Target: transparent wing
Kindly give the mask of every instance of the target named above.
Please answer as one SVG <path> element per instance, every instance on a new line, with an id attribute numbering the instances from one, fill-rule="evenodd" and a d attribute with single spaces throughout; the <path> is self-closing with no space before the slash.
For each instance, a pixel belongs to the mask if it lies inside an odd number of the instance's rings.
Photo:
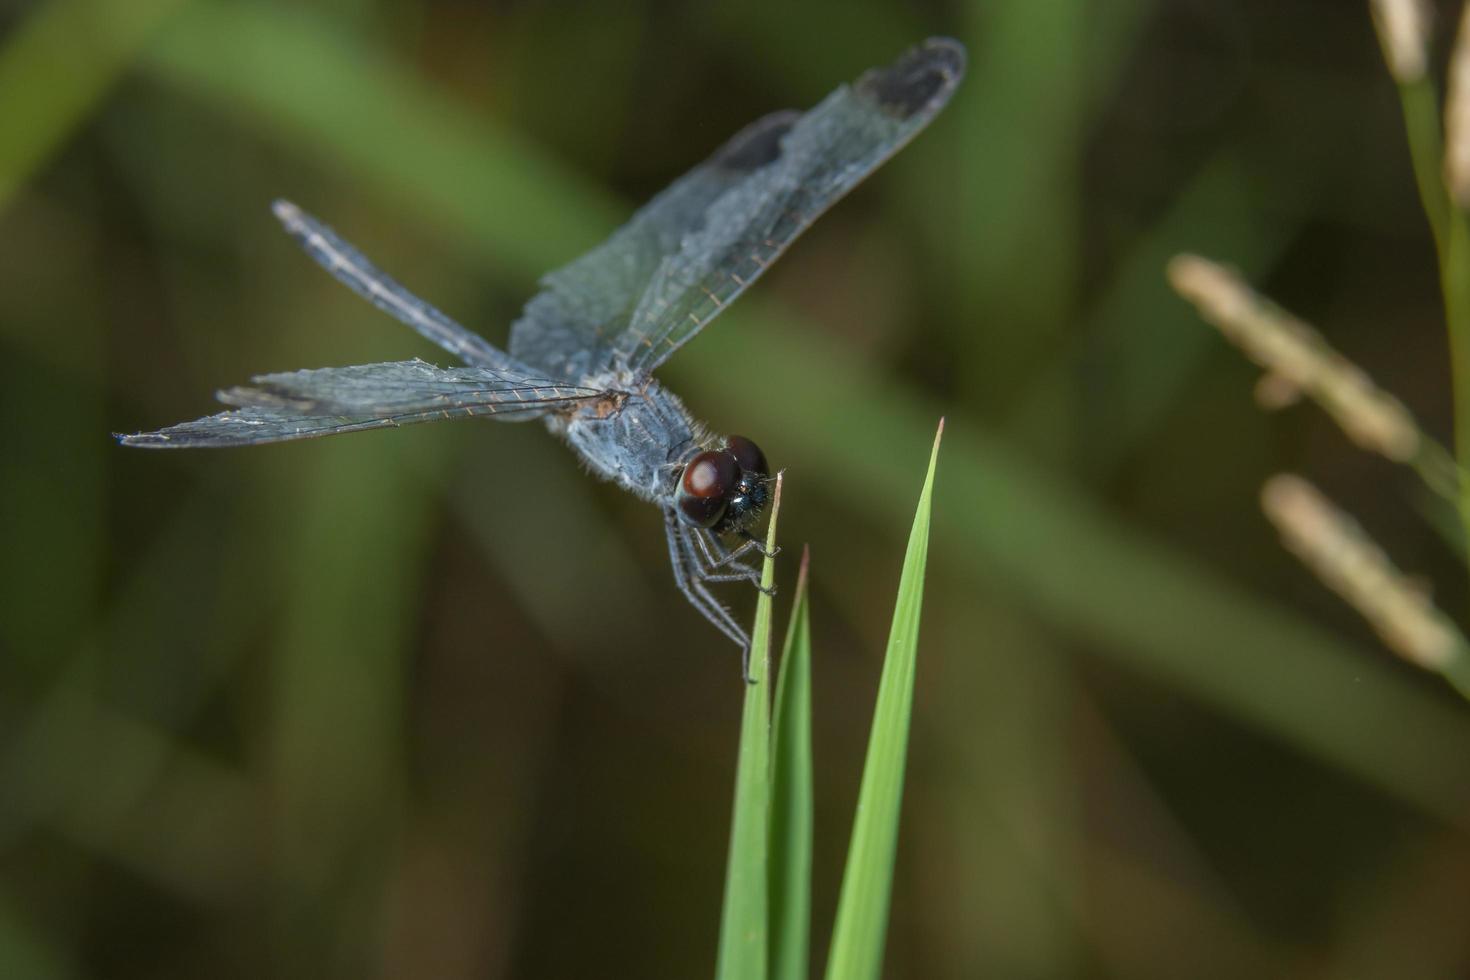
<path id="1" fill-rule="evenodd" d="M 843 86 L 806 114 L 784 113 L 759 121 L 650 203 L 604 245 L 548 277 L 512 332 L 511 354 L 544 370 L 576 377 L 617 366 L 650 373 L 748 287 L 826 209 L 916 135 L 946 105 L 965 70 L 964 48 L 953 40 L 937 38 L 913 48 L 888 67 L 867 72 L 851 86 Z"/>
<path id="2" fill-rule="evenodd" d="M 118 436 L 122 444 L 150 448 L 185 448 L 244 445 L 284 441 L 435 420 L 481 416 L 518 420 L 536 417 L 551 410 L 604 396 L 600 390 L 477 367 L 442 369 L 418 360 L 260 375 L 250 385 L 219 391 L 218 398 L 235 409 L 154 432 Z"/>
<path id="3" fill-rule="evenodd" d="M 512 327 L 509 348 L 514 358 L 558 376 L 579 378 L 608 368 L 616 334 L 628 324 L 641 296 L 666 256 L 678 251 L 686 234 L 701 226 L 711 204 L 780 154 L 780 140 L 800 117 L 799 111 L 787 110 L 768 115 L 741 130 L 714 155 L 659 194 L 603 244 L 568 265 L 542 277 L 543 291 L 533 298 Z"/>
<path id="4" fill-rule="evenodd" d="M 285 229 L 318 264 L 358 294 L 466 363 L 498 369 L 513 369 L 517 366 L 506 354 L 407 290 L 377 268 L 364 256 L 324 224 L 288 201 L 276 200 L 271 208 Z"/>

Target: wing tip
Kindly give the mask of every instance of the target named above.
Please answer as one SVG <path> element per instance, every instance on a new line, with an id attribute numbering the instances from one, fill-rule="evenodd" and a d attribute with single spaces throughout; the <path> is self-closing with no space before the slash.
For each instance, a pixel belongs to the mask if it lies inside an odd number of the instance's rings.
<path id="1" fill-rule="evenodd" d="M 305 226 L 305 213 L 294 203 L 284 198 L 277 198 L 271 202 L 271 211 L 280 223 L 289 231 L 295 233 Z"/>
<path id="2" fill-rule="evenodd" d="M 965 73 L 967 65 L 967 53 L 963 44 L 953 38 L 938 36 L 926 39 L 908 50 L 889 67 L 872 70 L 863 75 L 857 83 L 858 90 L 873 97 L 880 106 L 904 120 L 920 116 L 931 115 L 945 104 Z"/>
<path id="3" fill-rule="evenodd" d="M 967 50 L 963 43 L 952 37 L 937 34 L 926 39 L 916 46 L 916 51 L 942 67 L 954 77 L 962 77 L 965 72 L 967 64 Z"/>
<path id="4" fill-rule="evenodd" d="M 119 433 L 115 432 L 110 435 L 122 446 L 141 448 L 168 448 L 174 445 L 167 435 L 160 432 Z"/>

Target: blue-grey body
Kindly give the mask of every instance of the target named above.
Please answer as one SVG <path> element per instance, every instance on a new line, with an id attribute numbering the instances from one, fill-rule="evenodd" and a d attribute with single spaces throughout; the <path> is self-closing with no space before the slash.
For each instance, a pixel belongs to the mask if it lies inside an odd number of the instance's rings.
<path id="1" fill-rule="evenodd" d="M 260 444 L 450 418 L 541 419 L 570 445 L 590 471 L 661 507 L 676 583 L 695 608 L 731 639 L 748 649 L 749 636 L 707 586 L 739 580 L 761 587 L 759 572 L 741 557 L 762 547 L 748 530 L 766 503 L 766 457 L 748 438 L 714 436 L 692 418 L 678 398 L 659 385 L 652 372 L 759 278 L 816 217 L 917 134 L 947 103 L 966 68 L 964 49 L 951 39 L 935 38 L 916 46 L 886 68 L 871 70 L 805 113 L 781 111 L 759 119 L 648 203 L 602 245 L 548 276 L 512 328 L 507 352 L 501 350 L 397 284 L 330 229 L 289 202 L 276 201 L 274 213 L 312 258 L 354 291 L 465 363 L 446 369 L 415 360 L 257 375 L 250 384 L 217 393 L 230 410 L 156 431 L 118 437 L 127 446 L 175 448 Z M 732 550 L 722 545 L 722 534 L 746 539 Z"/>
<path id="2" fill-rule="evenodd" d="M 651 378 L 641 382 L 626 373 L 613 372 L 597 379 L 608 391 L 607 397 L 565 412 L 548 413 L 544 418 L 549 430 L 565 439 L 591 472 L 648 501 L 666 507 L 672 504 L 683 467 L 696 453 L 720 443 L 689 415 L 680 399 Z"/>

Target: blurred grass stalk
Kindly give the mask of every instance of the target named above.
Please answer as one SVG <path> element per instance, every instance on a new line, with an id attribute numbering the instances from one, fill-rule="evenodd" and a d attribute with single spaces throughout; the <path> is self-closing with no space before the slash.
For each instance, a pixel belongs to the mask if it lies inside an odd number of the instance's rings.
<path id="1" fill-rule="evenodd" d="M 1438 101 L 1432 84 L 1427 77 L 1427 42 L 1431 14 L 1422 0 L 1372 0 L 1371 10 L 1389 71 L 1398 86 L 1418 192 L 1438 248 L 1443 250 L 1447 223 L 1447 206 L 1439 161 L 1442 153 Z"/>
<path id="2" fill-rule="evenodd" d="M 716 977 L 722 980 L 800 980 L 808 975 L 813 807 L 811 736 L 810 637 L 807 614 L 808 555 L 804 552 L 780 669 L 773 730 L 768 698 L 770 618 L 771 600 L 764 594 L 758 599 L 735 782 L 735 797 Z M 881 976 L 898 833 L 915 678 L 934 476 L 944 424 L 940 421 L 908 541 L 879 687 L 827 964 L 828 980 L 862 980 Z M 778 484 L 766 545 L 773 549 L 780 490 Z M 766 558 L 762 585 L 772 586 L 774 564 Z"/>
<path id="3" fill-rule="evenodd" d="M 1419 196 L 1435 241 L 1450 343 L 1454 406 L 1454 458 L 1426 436 L 1400 401 L 1374 384 L 1363 370 L 1340 355 L 1316 331 L 1251 290 L 1239 276 L 1220 265 L 1190 254 L 1176 256 L 1167 267 L 1170 284 L 1266 372 L 1256 392 L 1264 408 L 1280 408 L 1305 394 L 1319 403 L 1360 447 L 1414 467 L 1429 487 L 1455 501 L 1465 541 L 1470 541 L 1470 388 L 1470 133 L 1470 4 L 1465 8 L 1450 67 L 1442 143 L 1434 88 L 1425 69 L 1429 13 L 1419 0 L 1374 0 L 1371 8 L 1388 67 L 1399 88 Z M 1410 661 L 1440 674 L 1470 699 L 1470 648 L 1454 623 L 1435 608 L 1422 588 L 1412 585 L 1352 519 L 1301 478 L 1282 474 L 1268 481 L 1262 492 L 1262 508 L 1281 533 L 1286 546 L 1371 623 L 1388 647 Z"/>
<path id="4" fill-rule="evenodd" d="M 1461 473 L 1459 500 L 1462 522 L 1470 540 L 1470 482 L 1464 475 L 1470 468 L 1470 219 L 1465 210 L 1470 207 L 1470 6 L 1466 6 L 1450 66 L 1445 118 L 1446 143 L 1443 164 L 1443 176 L 1448 195 L 1447 231 L 1441 252 L 1441 280 L 1450 345 L 1454 398 L 1454 422 L 1456 454 Z M 1417 163 L 1415 168 L 1429 165 L 1430 160 Z M 1416 155 L 1426 150 L 1413 146 Z"/>
<path id="5" fill-rule="evenodd" d="M 1333 349 L 1317 331 L 1255 292 L 1233 271 L 1202 257 L 1184 254 L 1171 260 L 1166 272 L 1173 289 L 1197 306 L 1200 314 L 1266 372 L 1257 388 L 1257 401 L 1266 409 L 1282 408 L 1305 395 L 1317 402 L 1361 448 L 1413 467 L 1430 488 L 1457 501 L 1459 482 L 1454 462 L 1442 447 L 1424 434 L 1404 404 L 1374 383 L 1367 373 Z M 1411 585 L 1358 525 L 1301 478 L 1281 475 L 1267 482 L 1262 494 L 1262 509 L 1279 530 L 1286 546 L 1323 581 L 1363 615 L 1391 650 L 1421 667 L 1437 672 L 1470 698 L 1470 651 L 1457 627 L 1433 606 L 1423 589 Z"/>
<path id="6" fill-rule="evenodd" d="M 1267 481 L 1262 490 L 1262 509 L 1282 535 L 1284 545 L 1301 559 L 1327 585 L 1363 615 L 1391 650 L 1422 668 L 1443 674 L 1465 697 L 1470 698 L 1470 646 L 1455 624 L 1434 606 L 1424 587 L 1410 581 L 1349 515 L 1339 509 L 1306 480 L 1291 474 L 1280 474 Z"/>
<path id="7" fill-rule="evenodd" d="M 1192 254 L 1180 254 L 1169 262 L 1166 272 L 1174 291 L 1195 305 L 1200 315 L 1265 371 L 1256 393 L 1262 408 L 1279 410 L 1306 395 L 1318 403 L 1359 447 L 1415 469 L 1431 490 L 1454 500 L 1457 484 L 1454 464 L 1445 449 L 1426 436 L 1402 402 L 1376 384 L 1366 372 L 1334 349 L 1319 332 L 1251 289 L 1238 274 L 1223 265 Z"/>
<path id="8" fill-rule="evenodd" d="M 0 49 L 0 209 L 4 208 L 18 190 L 104 97 L 115 79 L 129 67 L 163 20 L 190 0 L 55 0 L 41 5 Z"/>
<path id="9" fill-rule="evenodd" d="M 1470 482 L 1462 478 L 1470 464 L 1470 227 L 1465 210 L 1470 204 L 1470 6 L 1464 11 L 1449 71 L 1449 85 L 1442 132 L 1436 91 L 1426 69 L 1431 13 L 1422 0 L 1373 0 L 1372 11 L 1389 70 L 1398 86 L 1412 164 L 1421 202 L 1435 240 L 1449 339 L 1454 407 L 1455 458 L 1458 465 L 1455 496 L 1466 540 L 1470 540 Z"/>

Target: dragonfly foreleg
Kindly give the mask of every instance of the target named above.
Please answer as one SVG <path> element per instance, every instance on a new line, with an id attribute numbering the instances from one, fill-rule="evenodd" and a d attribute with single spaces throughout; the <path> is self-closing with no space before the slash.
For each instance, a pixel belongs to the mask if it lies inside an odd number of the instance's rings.
<path id="1" fill-rule="evenodd" d="M 704 561 L 700 566 L 700 576 L 704 581 L 721 582 L 746 581 L 767 595 L 775 595 L 776 591 L 774 585 L 768 588 L 761 585 L 761 574 L 758 569 L 738 561 L 738 555 L 726 550 L 713 533 L 701 530 L 691 530 L 690 535 L 694 540 Z"/>
<path id="2" fill-rule="evenodd" d="M 779 545 L 768 549 L 762 541 L 751 533 L 748 529 L 742 529 L 736 533 L 745 541 L 731 553 L 731 557 L 737 557 L 753 550 L 765 558 L 774 557 L 782 551 Z"/>
<path id="3" fill-rule="evenodd" d="M 675 512 L 665 511 L 666 538 L 677 587 L 696 610 L 730 639 L 742 647 L 744 657 L 748 657 L 750 641 L 748 636 L 725 607 L 716 600 L 703 583 L 703 570 L 686 534 L 686 528 Z"/>

